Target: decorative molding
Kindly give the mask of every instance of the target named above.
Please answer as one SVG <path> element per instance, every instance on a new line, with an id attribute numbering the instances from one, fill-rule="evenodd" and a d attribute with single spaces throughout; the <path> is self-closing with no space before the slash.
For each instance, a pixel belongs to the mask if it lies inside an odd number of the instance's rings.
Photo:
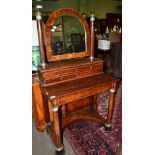
<path id="1" fill-rule="evenodd" d="M 107 128 L 111 128 L 112 126 L 112 124 L 105 123 L 105 125 Z"/>
<path id="2" fill-rule="evenodd" d="M 55 147 L 55 150 L 58 151 L 62 151 L 64 148 L 63 144 L 61 147 Z"/>
<path id="3" fill-rule="evenodd" d="M 115 91 L 115 89 L 113 88 L 109 90 L 111 91 L 109 92 L 114 93 Z"/>

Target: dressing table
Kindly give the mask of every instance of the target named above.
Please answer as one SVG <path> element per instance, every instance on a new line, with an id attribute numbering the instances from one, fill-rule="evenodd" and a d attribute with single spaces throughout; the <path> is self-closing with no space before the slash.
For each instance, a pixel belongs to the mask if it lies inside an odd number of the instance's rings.
<path id="1" fill-rule="evenodd" d="M 112 127 L 112 117 L 114 106 L 115 100 L 115 96 L 119 81 L 120 80 L 107 74 L 103 72 L 104 66 L 104 61 L 93 57 L 94 51 L 94 15 L 91 16 L 91 26 L 90 31 L 86 20 L 80 13 L 73 9 L 64 8 L 56 11 L 50 15 L 44 27 L 41 22 L 40 14 L 37 14 L 37 21 L 40 47 L 41 61 L 41 65 L 37 66 L 38 71 L 39 83 L 38 88 L 40 88 L 41 103 L 35 103 L 34 109 L 37 110 L 37 105 L 41 105 L 41 117 L 42 129 L 46 128 L 53 143 L 55 147 L 55 152 L 57 155 L 64 154 L 64 149 L 62 135 L 63 130 L 70 124 L 79 120 L 86 121 L 94 121 L 102 124 L 109 131 Z M 102 118 L 97 112 L 97 106 L 96 99 L 98 94 L 108 90 L 110 91 L 109 104 L 107 118 Z"/>

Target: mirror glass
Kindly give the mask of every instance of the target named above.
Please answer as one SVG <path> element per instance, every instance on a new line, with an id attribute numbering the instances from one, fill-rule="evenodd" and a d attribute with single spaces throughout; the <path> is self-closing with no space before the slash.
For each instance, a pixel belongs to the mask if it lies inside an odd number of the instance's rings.
<path id="1" fill-rule="evenodd" d="M 50 32 L 51 42 L 51 48 L 53 51 L 52 55 L 61 55 L 69 53 L 74 53 L 83 52 L 86 50 L 85 31 L 83 26 L 81 22 L 78 18 L 73 15 L 66 14 L 62 14 L 62 15 L 55 19 L 54 23 L 51 28 L 51 34 Z"/>

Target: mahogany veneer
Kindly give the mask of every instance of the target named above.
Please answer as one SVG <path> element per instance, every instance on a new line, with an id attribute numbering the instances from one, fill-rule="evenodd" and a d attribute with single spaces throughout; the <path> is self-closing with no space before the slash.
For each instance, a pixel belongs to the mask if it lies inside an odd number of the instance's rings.
<path id="1" fill-rule="evenodd" d="M 73 9 L 69 8 L 65 8 L 57 10 L 50 15 L 45 25 L 45 42 L 47 58 L 48 62 L 56 61 L 61 60 L 75 58 L 90 56 L 91 52 L 90 45 L 91 47 L 90 40 L 90 33 L 88 24 L 84 17 L 77 11 Z M 51 30 L 51 25 L 52 27 L 57 17 L 59 17 L 64 14 L 68 14 L 73 16 L 78 20 L 80 21 L 83 26 L 85 33 L 86 49 L 87 50 L 76 53 L 77 52 L 70 54 L 66 54 L 55 56 L 53 54 L 53 49 L 51 49 L 51 36 L 50 38 Z"/>
<path id="2" fill-rule="evenodd" d="M 32 109 L 33 117 L 35 120 L 36 127 L 38 131 L 43 132 L 46 127 L 45 120 L 44 111 L 43 106 L 44 102 L 42 94 L 40 85 L 38 77 L 38 75 L 36 74 L 32 76 Z"/>
<path id="3" fill-rule="evenodd" d="M 40 64 L 40 66 L 38 66 L 38 71 L 41 83 L 42 83 L 42 86 L 46 86 L 66 81 L 73 79 L 76 79 L 101 73 L 103 72 L 103 60 L 96 58 L 95 57 L 92 63 L 90 60 L 90 58 L 81 58 L 77 59 L 72 59 L 54 62 L 47 65 L 43 68 Z"/>
<path id="4" fill-rule="evenodd" d="M 37 33 L 40 35 L 44 34 L 46 36 L 41 44 L 42 46 L 43 42 L 46 48 L 46 53 L 48 64 L 44 65 L 44 57 L 42 60 L 43 64 L 37 67 L 38 71 L 38 81 L 33 80 L 33 114 L 35 118 L 38 130 L 43 132 L 46 127 L 55 146 L 56 154 L 63 154 L 64 152 L 62 133 L 63 129 L 68 125 L 79 120 L 83 121 L 88 120 L 94 121 L 100 123 L 104 125 L 106 129 L 111 129 L 112 125 L 112 116 L 114 107 L 115 99 L 115 93 L 118 87 L 119 79 L 106 74 L 103 72 L 104 66 L 104 61 L 93 57 L 94 49 L 94 29 L 93 22 L 94 18 L 92 16 L 91 25 L 91 37 L 89 30 L 88 25 L 86 21 L 82 15 L 76 11 L 72 9 L 61 9 L 51 14 L 45 26 L 45 29 L 43 33 Z M 62 55 L 58 55 L 54 56 L 50 44 L 50 38 L 51 28 L 56 18 L 63 14 L 70 14 L 74 16 L 80 20 L 83 26 L 85 31 L 86 51 L 82 51 L 78 53 L 71 53 Z M 109 104 L 107 118 L 105 119 L 98 115 L 97 110 L 97 106 L 96 101 L 98 93 L 110 90 Z M 41 54 L 44 54 L 42 49 Z"/>
<path id="5" fill-rule="evenodd" d="M 100 73 L 100 74 L 90 76 L 73 80 L 68 81 L 44 87 L 42 87 L 44 95 L 46 101 L 49 101 L 45 104 L 50 104 L 49 108 L 50 112 L 52 110 L 49 115 L 50 118 L 53 118 L 53 121 L 47 122 L 49 124 L 48 129 L 52 138 L 54 145 L 59 148 L 63 146 L 62 139 L 62 130 L 69 124 L 79 120 L 89 120 L 97 122 L 102 124 L 106 126 L 106 130 L 111 128 L 112 119 L 112 115 L 114 106 L 115 92 L 116 88 L 118 87 L 119 79 L 115 78 L 104 73 Z M 100 116 L 99 116 L 96 110 L 96 106 L 92 101 L 92 106 L 83 110 L 72 113 L 67 113 L 65 107 L 68 103 L 91 96 L 92 97 L 102 92 L 109 90 L 110 90 L 109 108 L 107 118 L 104 122 L 104 118 Z M 94 102 L 96 98 L 95 96 L 94 100 Z"/>

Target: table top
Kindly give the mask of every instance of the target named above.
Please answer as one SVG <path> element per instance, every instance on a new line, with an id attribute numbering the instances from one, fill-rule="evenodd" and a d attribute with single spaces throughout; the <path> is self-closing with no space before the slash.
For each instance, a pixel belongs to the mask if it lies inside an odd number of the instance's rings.
<path id="1" fill-rule="evenodd" d="M 112 84 L 115 83 L 119 82 L 119 79 L 105 73 L 102 73 L 97 75 L 86 77 L 79 79 L 69 81 L 45 87 L 45 90 L 47 94 L 48 98 L 52 97 L 52 96 L 56 98 L 61 97 L 62 97 L 73 94 L 78 94 L 76 93 L 87 91 L 87 95 L 90 91 L 91 94 L 91 90 L 98 87 L 99 86 L 105 86 L 110 84 L 112 88 Z"/>

